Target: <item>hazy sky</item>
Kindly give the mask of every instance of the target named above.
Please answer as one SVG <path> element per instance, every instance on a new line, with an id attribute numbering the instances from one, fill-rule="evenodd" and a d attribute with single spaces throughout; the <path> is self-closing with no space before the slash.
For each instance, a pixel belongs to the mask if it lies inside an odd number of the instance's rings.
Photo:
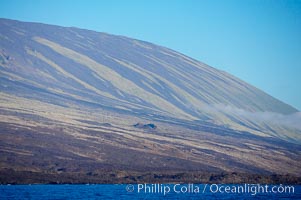
<path id="1" fill-rule="evenodd" d="M 66 26 L 72 26 L 136 38 L 171 48 L 219 69 L 226 71 L 259 88 L 273 96 L 301 110 L 301 1 L 285 0 L 209 0 L 205 1 L 199 0 L 150 0 L 146 1 L 140 0 L 94 0 L 25 0 L 21 1 L 15 0 L 0 0 L 0 17 L 25 21 L 36 22 Z"/>

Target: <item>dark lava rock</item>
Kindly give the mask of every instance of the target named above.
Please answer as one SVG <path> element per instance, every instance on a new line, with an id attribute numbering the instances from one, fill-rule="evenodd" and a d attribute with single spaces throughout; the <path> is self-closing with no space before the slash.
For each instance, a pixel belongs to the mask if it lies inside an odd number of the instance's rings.
<path id="1" fill-rule="evenodd" d="M 157 126 L 156 125 L 151 123 L 149 124 L 138 123 L 132 126 L 135 126 L 133 127 L 145 129 L 149 129 L 153 130 L 157 128 Z"/>

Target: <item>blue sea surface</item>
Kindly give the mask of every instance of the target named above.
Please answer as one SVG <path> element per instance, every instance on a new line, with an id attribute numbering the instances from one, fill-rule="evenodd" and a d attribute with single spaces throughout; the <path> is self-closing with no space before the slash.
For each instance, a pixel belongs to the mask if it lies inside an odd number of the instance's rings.
<path id="1" fill-rule="evenodd" d="M 139 199 L 210 199 L 287 199 L 301 199 L 301 185 L 294 185 L 294 192 L 286 193 L 285 192 L 279 193 L 258 193 L 254 194 L 254 192 L 234 193 L 228 193 L 223 190 L 220 192 L 216 191 L 216 186 L 211 188 L 214 191 L 210 191 L 210 185 L 200 184 L 196 184 L 192 187 L 184 184 L 175 186 L 174 184 L 170 184 L 156 185 L 159 187 L 155 188 L 151 184 L 145 185 L 139 185 L 140 189 L 138 193 L 138 184 L 132 185 L 121 184 L 117 185 L 111 184 L 97 184 L 95 185 L 0 185 L 0 199 L 7 199 L 11 200 L 24 199 L 41 200 L 39 199 L 48 200 L 46 199 L 56 200 L 75 199 L 73 200 L 92 199 L 128 199 L 132 200 Z M 223 185 L 224 190 L 227 186 L 232 189 L 239 185 Z M 164 194 L 163 188 L 167 193 Z M 280 192 L 283 190 L 280 187 Z M 167 192 L 169 187 L 170 191 Z"/>

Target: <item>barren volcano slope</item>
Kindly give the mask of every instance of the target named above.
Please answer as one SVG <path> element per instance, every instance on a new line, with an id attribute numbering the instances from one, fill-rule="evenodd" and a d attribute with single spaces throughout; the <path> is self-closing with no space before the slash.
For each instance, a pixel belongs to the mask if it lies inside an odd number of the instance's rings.
<path id="1" fill-rule="evenodd" d="M 148 123 L 149 121 L 141 118 L 109 111 L 98 108 L 83 109 L 73 105 L 68 107 L 49 104 L 38 101 L 2 94 L 2 98 L 6 101 L 0 103 L 6 107 L 1 109 L 1 169 L 14 169 L 18 171 L 26 171 L 56 173 L 68 172 L 73 173 L 80 173 L 109 171 L 160 172 L 173 172 L 197 171 L 218 173 L 225 172 L 235 172 L 255 174 L 268 174 L 272 173 L 281 174 L 292 174 L 300 177 L 300 161 L 301 146 L 273 138 L 262 137 L 227 129 L 220 130 L 213 126 L 210 130 L 201 128 L 195 130 L 191 127 L 186 128 L 185 126 L 167 122 L 156 122 L 157 129 L 144 129 L 133 127 L 135 122 Z"/>
<path id="2" fill-rule="evenodd" d="M 34 23 L 29 23 L 0 19 L 0 106 L 1 138 L 0 142 L 1 160 L 0 165 L 1 169 L 12 169 L 22 171 L 32 171 L 52 173 L 73 172 L 87 172 L 100 170 L 161 171 L 173 170 L 178 171 L 193 170 L 218 172 L 225 171 L 232 171 L 254 173 L 289 173 L 300 176 L 300 158 L 301 128 L 296 122 L 300 121 L 300 113 L 294 108 L 272 97 L 260 90 L 228 74 L 172 50 L 146 42 L 125 37 L 75 28 L 70 28 Z M 156 124 L 157 129 L 151 130 L 132 127 L 139 122 Z"/>

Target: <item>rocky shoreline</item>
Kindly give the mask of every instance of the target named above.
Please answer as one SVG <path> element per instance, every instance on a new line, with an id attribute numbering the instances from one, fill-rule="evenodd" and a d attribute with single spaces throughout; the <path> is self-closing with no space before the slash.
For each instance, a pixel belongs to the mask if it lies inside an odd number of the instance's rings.
<path id="1" fill-rule="evenodd" d="M 52 173 L 42 172 L 20 171 L 16 171 L 9 169 L 0 171 L 0 184 L 106 184 L 149 183 L 194 183 L 239 184 L 247 183 L 254 184 L 292 184 L 296 185 L 301 184 L 301 177 L 297 177 L 292 175 L 287 175 L 267 174 L 263 175 L 257 174 L 252 174 L 229 172 L 216 173 L 194 172 L 127 172 L 123 171 L 113 172 L 107 172 L 95 173 L 91 172 L 85 173 L 81 172 L 75 173 Z"/>

